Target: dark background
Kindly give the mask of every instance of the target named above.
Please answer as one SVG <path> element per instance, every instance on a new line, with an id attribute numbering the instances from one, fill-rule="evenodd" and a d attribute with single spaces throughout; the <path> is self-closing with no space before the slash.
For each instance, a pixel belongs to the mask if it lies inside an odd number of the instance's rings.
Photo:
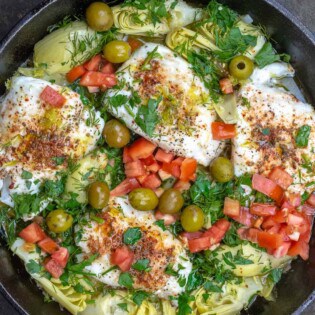
<path id="1" fill-rule="evenodd" d="M 0 0 L 0 41 L 20 19 L 33 8 L 37 5 L 43 1 L 41 0 Z M 295 15 L 299 17 L 300 21 L 306 26 L 315 34 L 315 0 L 276 0 L 282 4 Z M 18 314 L 8 301 L 0 294 L 0 315 L 16 315 Z M 301 315 L 311 315 L 315 314 L 315 302 L 311 306 L 306 309 Z M 49 315 L 54 315 L 52 314 L 46 314 Z"/>

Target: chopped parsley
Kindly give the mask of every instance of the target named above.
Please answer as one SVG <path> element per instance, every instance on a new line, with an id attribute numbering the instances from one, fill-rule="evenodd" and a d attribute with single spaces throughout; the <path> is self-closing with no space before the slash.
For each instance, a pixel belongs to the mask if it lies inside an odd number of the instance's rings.
<path id="1" fill-rule="evenodd" d="M 32 259 L 26 264 L 26 267 L 27 271 L 31 274 L 40 273 L 42 269 L 42 266 L 38 263 Z"/>
<path id="2" fill-rule="evenodd" d="M 203 286 L 206 291 L 211 292 L 221 293 L 223 292 L 221 288 L 217 285 L 210 281 L 206 281 Z"/>
<path id="3" fill-rule="evenodd" d="M 119 277 L 118 284 L 125 287 L 129 289 L 132 289 L 133 285 L 133 280 L 130 274 L 131 273 L 126 272 L 122 272 L 124 273 L 121 273 Z"/>
<path id="4" fill-rule="evenodd" d="M 278 268 L 272 270 L 271 271 L 268 276 L 268 279 L 272 281 L 274 283 L 278 283 L 281 277 L 282 273 L 282 269 Z"/>
<path id="5" fill-rule="evenodd" d="M 137 260 L 132 266 L 133 269 L 140 271 L 145 271 L 147 272 L 151 270 L 151 268 L 149 266 L 150 260 L 148 259 L 139 259 L 141 260 Z"/>
<path id="6" fill-rule="evenodd" d="M 123 237 L 123 242 L 127 245 L 133 245 L 135 244 L 141 239 L 142 235 L 140 228 L 136 227 L 137 228 L 129 228 L 124 232 Z"/>
<path id="7" fill-rule="evenodd" d="M 307 147 L 308 145 L 309 138 L 311 131 L 311 127 L 307 125 L 302 125 L 298 130 L 295 138 L 295 142 L 297 147 Z"/>
<path id="8" fill-rule="evenodd" d="M 125 311 L 126 312 L 128 312 L 128 304 L 126 303 L 121 303 L 117 304 L 119 308 Z"/>
<path id="9" fill-rule="evenodd" d="M 132 295 L 132 299 L 135 304 L 139 306 L 141 306 L 142 302 L 147 298 L 151 295 L 150 294 L 144 291 L 137 291 Z"/>
<path id="10" fill-rule="evenodd" d="M 159 120 L 159 115 L 157 110 L 158 106 L 162 100 L 161 96 L 157 98 L 159 99 L 150 99 L 148 102 L 147 106 L 142 105 L 138 110 L 135 120 L 137 124 L 148 136 L 152 137 L 154 133 L 155 128 Z"/>
<path id="11" fill-rule="evenodd" d="M 165 221 L 162 219 L 160 220 L 158 220 L 154 222 L 154 226 L 155 225 L 159 227 L 164 231 L 166 231 Z"/>
<path id="12" fill-rule="evenodd" d="M 22 179 L 28 180 L 32 178 L 33 177 L 32 173 L 29 172 L 25 170 L 23 170 L 21 176 Z"/>
<path id="13" fill-rule="evenodd" d="M 62 165 L 64 163 L 65 159 L 65 157 L 52 157 L 52 159 L 56 166 Z"/>

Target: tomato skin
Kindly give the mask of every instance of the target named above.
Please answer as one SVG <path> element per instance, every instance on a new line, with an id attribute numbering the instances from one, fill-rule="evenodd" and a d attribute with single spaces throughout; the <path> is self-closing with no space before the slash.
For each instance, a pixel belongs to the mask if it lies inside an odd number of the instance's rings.
<path id="1" fill-rule="evenodd" d="M 258 241 L 258 233 L 261 231 L 255 228 L 239 228 L 237 231 L 237 233 L 241 239 L 251 241 L 249 242 L 257 243 Z"/>
<path id="2" fill-rule="evenodd" d="M 62 275 L 64 271 L 62 267 L 53 259 L 52 258 L 48 258 L 44 263 L 44 267 L 52 276 L 53 277 L 57 279 Z"/>
<path id="3" fill-rule="evenodd" d="M 283 242 L 283 244 L 281 245 L 276 249 L 272 252 L 272 255 L 276 258 L 280 258 L 286 255 L 287 255 L 288 252 L 291 245 L 291 242 Z"/>
<path id="4" fill-rule="evenodd" d="M 78 79 L 83 75 L 85 74 L 87 70 L 85 68 L 82 64 L 71 69 L 66 75 L 67 81 L 71 83 L 72 83 Z"/>
<path id="5" fill-rule="evenodd" d="M 273 205 L 268 204 L 254 203 L 250 206 L 250 213 L 254 215 L 263 216 L 271 216 L 276 214 L 277 207 Z"/>
<path id="6" fill-rule="evenodd" d="M 153 189 L 160 187 L 162 182 L 161 181 L 157 174 L 153 173 L 153 174 L 148 175 L 144 180 L 142 184 L 142 187 Z"/>
<path id="7" fill-rule="evenodd" d="M 124 246 L 117 248 L 111 255 L 111 263 L 118 266 L 124 273 L 130 269 L 134 259 L 134 254 L 128 247 L 124 245 Z"/>
<path id="8" fill-rule="evenodd" d="M 110 192 L 110 196 L 114 196 L 118 197 L 119 196 L 123 196 L 127 194 L 136 188 L 140 188 L 141 187 L 137 179 L 133 178 L 127 178 L 116 187 Z"/>
<path id="9" fill-rule="evenodd" d="M 277 202 L 277 204 L 280 204 L 283 198 L 284 194 L 284 193 L 281 187 L 269 179 L 263 176 L 258 174 L 254 174 L 252 178 L 252 188 L 268 196 Z"/>
<path id="10" fill-rule="evenodd" d="M 41 228 L 37 223 L 33 222 L 25 228 L 19 233 L 19 236 L 27 242 L 30 243 L 36 243 L 42 240 L 47 237 L 43 230 Z"/>
<path id="11" fill-rule="evenodd" d="M 303 217 L 299 214 L 297 213 L 293 214 L 289 213 L 291 214 L 288 214 L 288 217 L 287 221 L 288 225 L 301 225 L 305 223 L 305 221 Z"/>
<path id="12" fill-rule="evenodd" d="M 184 240 L 189 240 L 196 239 L 202 237 L 203 233 L 204 232 L 197 232 L 183 232 L 180 234 L 181 238 L 186 239 Z"/>
<path id="13" fill-rule="evenodd" d="M 156 149 L 156 145 L 149 141 L 144 138 L 139 138 L 129 146 L 129 155 L 133 160 L 140 159 L 144 159 L 148 157 L 153 154 L 154 150 Z"/>
<path id="14" fill-rule="evenodd" d="M 309 256 L 309 244 L 303 241 L 300 241 L 296 242 L 291 242 L 293 243 L 289 250 L 288 251 L 288 255 L 291 256 L 295 256 L 300 255 L 303 260 L 308 260 Z"/>
<path id="15" fill-rule="evenodd" d="M 141 160 L 143 164 L 144 164 L 147 171 L 151 171 L 151 172 L 155 173 L 159 171 L 161 167 L 158 163 L 153 155 L 151 155 L 145 159 L 143 159 Z"/>
<path id="16" fill-rule="evenodd" d="M 189 158 L 185 158 L 182 163 L 180 167 L 180 180 L 185 181 L 194 180 L 195 178 L 194 174 L 195 175 L 197 168 L 197 162 L 195 159 Z"/>
<path id="17" fill-rule="evenodd" d="M 44 251 L 50 254 L 52 254 L 58 250 L 59 248 L 59 246 L 55 241 L 48 237 L 47 237 L 39 242 L 38 241 L 38 246 Z"/>
<path id="18" fill-rule="evenodd" d="M 293 183 L 293 179 L 290 174 L 288 174 L 285 170 L 280 167 L 275 167 L 270 173 L 268 177 L 271 180 L 277 184 L 283 189 L 285 190 Z"/>
<path id="19" fill-rule="evenodd" d="M 136 161 L 129 162 L 124 165 L 126 177 L 130 178 L 142 176 L 147 174 L 144 167 L 141 161 L 139 160 L 134 160 Z"/>
<path id="20" fill-rule="evenodd" d="M 269 249 L 275 249 L 282 245 L 283 241 L 282 236 L 279 234 L 272 234 L 268 232 L 262 231 L 261 230 L 258 234 L 258 243 L 261 247 Z"/>
<path id="21" fill-rule="evenodd" d="M 162 170 L 171 175 L 175 177 L 175 178 L 179 178 L 181 173 L 180 166 L 174 163 L 174 161 L 170 162 L 172 163 L 163 163 L 162 166 Z"/>
<path id="22" fill-rule="evenodd" d="M 225 219 L 221 219 L 217 221 L 216 221 L 207 231 L 203 233 L 203 236 L 209 236 L 210 238 L 210 246 L 211 246 L 220 242 L 224 237 L 224 236 L 229 229 L 231 224 L 230 223 L 230 222 Z"/>
<path id="23" fill-rule="evenodd" d="M 228 197 L 225 197 L 224 203 L 224 207 L 223 212 L 225 215 L 233 217 L 234 216 L 239 216 L 240 214 L 240 203 L 238 200 L 232 199 Z"/>
<path id="24" fill-rule="evenodd" d="M 85 69 L 87 69 L 89 71 L 98 71 L 102 61 L 102 57 L 101 54 L 98 54 L 93 57 L 88 61 L 85 63 L 84 64 Z"/>
<path id="25" fill-rule="evenodd" d="M 41 93 L 39 97 L 40 97 L 40 99 L 46 103 L 47 103 L 53 107 L 60 108 L 63 106 L 67 99 L 58 92 L 49 86 L 47 85 Z"/>
<path id="26" fill-rule="evenodd" d="M 211 247 L 210 238 L 210 236 L 204 236 L 194 239 L 188 240 L 188 246 L 191 253 L 194 253 L 199 252 L 203 250 L 205 250 Z"/>
<path id="27" fill-rule="evenodd" d="M 309 204 L 310 206 L 315 208 L 315 193 L 313 192 L 309 197 L 306 202 L 307 202 L 308 206 Z"/>
<path id="28" fill-rule="evenodd" d="M 254 223 L 256 218 L 250 213 L 248 208 L 244 207 L 240 207 L 240 211 L 239 216 L 230 216 L 233 220 L 242 224 L 249 227 L 252 227 Z"/>
<path id="29" fill-rule="evenodd" d="M 52 254 L 51 258 L 56 262 L 63 268 L 65 268 L 67 264 L 69 257 L 69 253 L 67 249 L 68 248 L 60 247 L 57 251 Z"/>
<path id="30" fill-rule="evenodd" d="M 112 63 L 108 62 L 101 68 L 101 70 L 100 71 L 105 74 L 113 74 L 115 73 L 115 69 Z"/>
<path id="31" fill-rule="evenodd" d="M 82 86 L 95 86 L 100 87 L 105 85 L 108 88 L 115 86 L 117 82 L 115 74 L 106 74 L 101 72 L 95 71 L 88 71 L 82 76 L 80 82 L 78 83 Z"/>
<path id="32" fill-rule="evenodd" d="M 231 124 L 226 124 L 222 122 L 213 122 L 211 125 L 212 135 L 214 140 L 224 140 L 234 138 L 236 135 L 236 129 L 235 125 Z"/>
<path id="33" fill-rule="evenodd" d="M 232 94 L 234 90 L 233 89 L 233 85 L 230 79 L 228 78 L 224 78 L 219 81 L 220 88 L 223 94 Z"/>
<path id="34" fill-rule="evenodd" d="M 143 45 L 143 44 L 144 43 L 139 40 L 135 38 L 129 36 L 127 40 L 127 41 L 129 44 L 131 48 L 131 51 L 132 53 Z"/>
<path id="35" fill-rule="evenodd" d="M 127 163 L 132 161 L 132 159 L 129 154 L 129 149 L 128 147 L 124 147 L 123 154 L 123 163 Z"/>
<path id="36" fill-rule="evenodd" d="M 156 154 L 155 155 L 155 159 L 160 162 L 170 163 L 174 158 L 174 155 L 172 153 L 168 153 L 163 150 L 159 148 Z"/>
<path id="37" fill-rule="evenodd" d="M 176 222 L 179 218 L 179 214 L 163 214 L 162 212 L 158 211 L 156 211 L 154 215 L 156 220 L 164 220 L 164 224 L 167 226 L 172 224 Z"/>

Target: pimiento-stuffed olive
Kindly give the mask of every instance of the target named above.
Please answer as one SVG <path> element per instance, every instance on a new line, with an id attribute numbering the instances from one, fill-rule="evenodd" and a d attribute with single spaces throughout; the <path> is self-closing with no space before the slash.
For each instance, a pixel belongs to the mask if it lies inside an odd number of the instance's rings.
<path id="1" fill-rule="evenodd" d="M 129 129 L 120 122 L 118 120 L 112 119 L 106 123 L 104 128 L 103 131 L 103 135 L 105 139 L 105 140 L 110 147 L 117 148 L 121 148 L 125 146 L 129 143 L 130 139 L 130 133 Z"/>
<path id="2" fill-rule="evenodd" d="M 127 42 L 118 40 L 113 40 L 105 45 L 103 49 L 103 54 L 105 59 L 110 62 L 115 63 L 122 63 L 128 60 L 131 54 L 131 47 Z"/>
<path id="3" fill-rule="evenodd" d="M 190 205 L 185 208 L 182 213 L 180 218 L 183 229 L 187 232 L 196 232 L 200 230 L 203 226 L 204 222 L 204 214 L 202 210 L 202 209 L 197 206 L 193 205 Z"/>
<path id="4" fill-rule="evenodd" d="M 222 183 L 227 182 L 233 179 L 234 175 L 234 170 L 233 165 L 230 160 L 224 157 L 218 157 L 211 163 L 210 168 L 210 172 L 212 176 L 217 182 L 221 182 Z"/>
<path id="5" fill-rule="evenodd" d="M 96 209 L 101 209 L 107 206 L 109 201 L 110 191 L 108 186 L 105 182 L 96 181 L 91 184 L 88 190 L 88 201 L 91 206 Z"/>
<path id="6" fill-rule="evenodd" d="M 138 210 L 145 211 L 154 210 L 157 206 L 159 201 L 158 198 L 153 190 L 146 188 L 138 188 L 129 193 L 129 201 L 132 207 Z"/>
<path id="7" fill-rule="evenodd" d="M 245 56 L 238 56 L 234 58 L 230 61 L 229 67 L 229 71 L 232 76 L 240 80 L 244 80 L 250 77 L 250 76 L 253 72 L 254 68 L 254 64 L 252 60 Z"/>
<path id="8" fill-rule="evenodd" d="M 183 206 L 184 202 L 184 199 L 179 190 L 174 189 L 170 188 L 163 193 L 160 198 L 158 208 L 159 211 L 166 214 L 173 214 L 179 212 Z"/>
<path id="9" fill-rule="evenodd" d="M 58 209 L 53 211 L 52 211 L 47 215 L 46 219 L 46 223 L 50 231 L 51 231 L 55 233 L 60 233 L 64 232 L 70 228 L 72 226 L 73 222 L 73 217 L 62 209 Z"/>
<path id="10" fill-rule="evenodd" d="M 86 19 L 89 26 L 96 31 L 104 31 L 108 30 L 112 27 L 114 22 L 113 19 L 113 14 L 111 8 L 106 4 L 102 2 L 94 2 L 89 5 L 89 6 L 86 11 Z"/>

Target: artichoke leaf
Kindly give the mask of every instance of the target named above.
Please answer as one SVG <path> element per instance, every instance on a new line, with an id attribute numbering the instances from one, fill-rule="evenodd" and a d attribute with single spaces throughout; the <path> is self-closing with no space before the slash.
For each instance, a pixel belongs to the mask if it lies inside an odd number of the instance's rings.
<path id="1" fill-rule="evenodd" d="M 134 6 L 118 5 L 112 8 L 114 19 L 114 24 L 118 31 L 125 34 L 145 36 L 149 34 L 153 36 L 160 36 L 166 34 L 172 29 L 190 24 L 201 17 L 201 10 L 190 6 L 181 0 L 178 1 L 175 7 L 173 7 L 173 0 L 168 0 L 164 3 L 168 13 L 168 17 L 162 18 L 159 23 L 153 23 L 150 18 L 149 10 L 147 8 L 142 10 L 138 9 Z"/>
<path id="2" fill-rule="evenodd" d="M 224 122 L 224 123 L 229 124 L 233 124 L 237 123 L 238 119 L 237 106 L 236 98 L 235 94 L 228 94 L 230 95 L 225 95 L 221 98 L 219 102 L 215 103 L 214 101 L 213 105 L 217 113 Z"/>

